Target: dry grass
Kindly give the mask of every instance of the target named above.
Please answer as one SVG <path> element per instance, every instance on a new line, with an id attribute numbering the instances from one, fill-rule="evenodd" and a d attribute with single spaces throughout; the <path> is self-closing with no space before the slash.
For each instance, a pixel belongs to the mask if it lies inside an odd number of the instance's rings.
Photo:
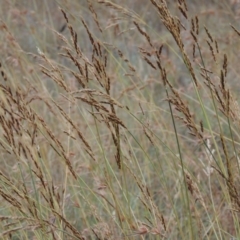
<path id="1" fill-rule="evenodd" d="M 0 91 L 0 140 L 1 154 L 0 177 L 0 231 L 1 239 L 234 239 L 240 238 L 239 220 L 240 202 L 239 173 L 240 119 L 238 99 L 239 85 L 238 50 L 240 30 L 237 24 L 240 13 L 237 1 L 203 1 L 200 7 L 196 1 L 179 0 L 175 2 L 162 0 L 136 1 L 80 1 L 32 2 L 22 0 L 15 4 L 8 0 L 1 8 L 2 17 L 0 27 L 1 34 Z"/>

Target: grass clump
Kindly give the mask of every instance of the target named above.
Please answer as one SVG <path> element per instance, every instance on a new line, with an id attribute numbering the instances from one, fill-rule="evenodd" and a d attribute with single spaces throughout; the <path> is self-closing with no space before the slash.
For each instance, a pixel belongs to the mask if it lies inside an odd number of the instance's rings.
<path id="1" fill-rule="evenodd" d="M 34 0 L 32 5 L 8 3 L 2 8 L 1 37 L 0 127 L 1 165 L 0 171 L 1 223 L 0 227 L 1 239 L 238 239 L 240 235 L 239 228 L 240 195 L 239 182 L 239 133 L 240 119 L 237 95 L 239 88 L 237 82 L 238 72 L 236 51 L 240 35 L 236 25 L 238 10 L 235 2 L 211 3 L 207 1 L 198 8 L 191 2 L 180 0 L 174 3 L 170 1 L 93 1 L 68 2 L 62 1 L 40 4 Z M 224 26 L 226 21 L 232 23 L 218 31 L 213 27 L 217 23 Z"/>

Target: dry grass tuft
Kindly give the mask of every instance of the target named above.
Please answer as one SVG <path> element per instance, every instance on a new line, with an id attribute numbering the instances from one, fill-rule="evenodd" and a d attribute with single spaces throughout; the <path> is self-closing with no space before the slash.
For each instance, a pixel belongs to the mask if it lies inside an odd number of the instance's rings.
<path id="1" fill-rule="evenodd" d="M 135 1 L 93 1 L 89 0 L 52 3 L 45 2 L 40 4 L 36 1 L 28 5 L 8 2 L 1 7 L 0 44 L 2 55 L 0 66 L 0 142 L 1 154 L 0 177 L 0 222 L 1 239 L 167 239 L 236 239 L 240 238 L 239 223 L 240 202 L 239 173 L 240 120 L 238 96 L 239 86 L 238 81 L 239 73 L 237 52 L 240 34 L 235 26 L 240 13 L 233 0 L 228 2 L 228 8 L 219 3 L 178 0 L 176 4 L 163 0 Z"/>

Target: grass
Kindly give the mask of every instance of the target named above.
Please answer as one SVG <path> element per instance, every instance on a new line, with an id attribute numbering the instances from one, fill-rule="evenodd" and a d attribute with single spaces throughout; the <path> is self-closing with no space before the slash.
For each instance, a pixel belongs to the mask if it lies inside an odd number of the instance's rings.
<path id="1" fill-rule="evenodd" d="M 166 1 L 162 0 L 136 1 L 59 1 L 23 1 L 19 2 L 7 1 L 1 8 L 1 31 L 0 132 L 1 161 L 0 170 L 0 229 L 1 239 L 220 239 L 236 239 L 240 237 L 239 219 L 240 203 L 239 174 L 240 118 L 238 100 L 239 83 L 238 51 L 240 31 L 237 26 L 239 13 L 238 6 L 234 1 L 204 1 L 200 4 L 196 1 Z"/>

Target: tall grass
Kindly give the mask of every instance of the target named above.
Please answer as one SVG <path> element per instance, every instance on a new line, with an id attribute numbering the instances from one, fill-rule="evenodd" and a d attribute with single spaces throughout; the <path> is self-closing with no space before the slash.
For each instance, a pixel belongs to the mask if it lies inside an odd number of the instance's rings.
<path id="1" fill-rule="evenodd" d="M 238 100 L 238 61 L 236 54 L 240 33 L 236 24 L 238 13 L 237 5 L 233 1 L 217 3 L 207 1 L 197 8 L 192 1 L 179 0 L 175 2 L 162 0 L 136 1 L 85 1 L 75 2 L 57 1 L 53 3 L 33 1 L 31 6 L 23 0 L 21 6 L 8 1 L 2 11 L 1 29 L 0 102 L 1 155 L 0 176 L 0 229 L 1 239 L 236 239 L 240 238 L 239 219 L 240 204 L 239 173 L 239 134 L 240 118 Z M 216 31 L 212 15 L 217 16 L 218 23 L 226 26 Z"/>

